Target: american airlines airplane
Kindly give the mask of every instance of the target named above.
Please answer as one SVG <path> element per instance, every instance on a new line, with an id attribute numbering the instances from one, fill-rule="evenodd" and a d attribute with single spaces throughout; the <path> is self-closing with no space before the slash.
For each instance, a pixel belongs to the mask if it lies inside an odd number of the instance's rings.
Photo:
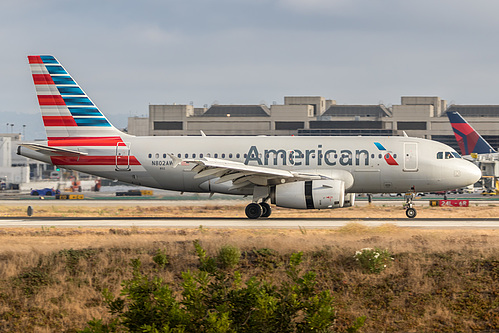
<path id="1" fill-rule="evenodd" d="M 419 138 L 401 137 L 282 137 L 195 136 L 137 137 L 123 133 L 114 127 L 58 61 L 51 55 L 28 56 L 48 141 L 20 144 L 18 154 L 54 165 L 132 184 L 176 191 L 218 193 L 252 196 L 252 201 L 244 211 L 249 219 L 271 216 L 271 203 L 281 207 L 300 209 L 325 209 L 347 207 L 354 205 L 355 193 L 381 193 L 415 191 L 423 192 L 455 189 L 475 183 L 480 177 L 480 170 L 473 164 L 461 158 L 457 152 L 444 144 Z M 407 217 L 414 217 L 417 213 L 410 202 L 406 211 Z"/>

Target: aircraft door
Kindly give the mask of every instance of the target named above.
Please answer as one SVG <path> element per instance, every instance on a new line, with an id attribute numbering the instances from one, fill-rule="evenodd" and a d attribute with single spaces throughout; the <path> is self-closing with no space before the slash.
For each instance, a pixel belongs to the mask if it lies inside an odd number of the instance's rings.
<path id="1" fill-rule="evenodd" d="M 130 143 L 120 142 L 118 142 L 116 148 L 116 171 L 130 171 Z"/>
<path id="2" fill-rule="evenodd" d="M 410 172 L 414 172 L 418 171 L 418 144 L 415 142 L 405 142 L 404 145 L 404 166 L 403 171 Z"/>

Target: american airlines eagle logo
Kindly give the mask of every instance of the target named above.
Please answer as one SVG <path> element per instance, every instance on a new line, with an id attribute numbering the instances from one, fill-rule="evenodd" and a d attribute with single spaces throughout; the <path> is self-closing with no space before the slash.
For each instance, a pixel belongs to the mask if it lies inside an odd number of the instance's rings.
<path id="1" fill-rule="evenodd" d="M 385 161 L 386 161 L 388 165 L 395 165 L 393 166 L 399 165 L 392 155 L 392 153 L 391 151 L 387 151 L 385 147 L 380 143 L 378 142 L 374 142 L 375 146 L 381 151 L 383 152 L 383 157 Z"/>

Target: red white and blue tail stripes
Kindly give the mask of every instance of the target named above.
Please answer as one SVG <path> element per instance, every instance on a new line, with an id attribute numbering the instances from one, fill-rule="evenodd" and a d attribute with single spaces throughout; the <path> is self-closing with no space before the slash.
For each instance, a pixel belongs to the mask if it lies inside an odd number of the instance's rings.
<path id="1" fill-rule="evenodd" d="M 69 137 L 75 136 L 80 137 L 88 137 L 118 135 L 119 131 L 111 125 L 111 124 L 59 62 L 52 55 L 38 55 L 34 56 L 28 56 L 28 58 L 44 123 L 49 141 L 53 139 Z"/>
<path id="2" fill-rule="evenodd" d="M 91 100 L 56 58 L 50 55 L 35 55 L 28 57 L 37 96 L 47 136 L 47 146 L 52 147 L 66 149 L 77 152 L 82 152 L 81 156 L 71 156 L 52 154 L 50 158 L 53 164 L 62 165 L 114 165 L 118 168 L 123 166 L 140 165 L 137 159 L 130 155 L 130 143 L 124 142 L 126 135 L 114 127 Z"/>

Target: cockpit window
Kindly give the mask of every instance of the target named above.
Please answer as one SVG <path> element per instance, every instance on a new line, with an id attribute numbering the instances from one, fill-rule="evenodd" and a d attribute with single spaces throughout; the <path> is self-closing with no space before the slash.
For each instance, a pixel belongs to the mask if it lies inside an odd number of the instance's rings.
<path id="1" fill-rule="evenodd" d="M 437 159 L 444 159 L 461 158 L 461 156 L 456 152 L 437 152 Z"/>

